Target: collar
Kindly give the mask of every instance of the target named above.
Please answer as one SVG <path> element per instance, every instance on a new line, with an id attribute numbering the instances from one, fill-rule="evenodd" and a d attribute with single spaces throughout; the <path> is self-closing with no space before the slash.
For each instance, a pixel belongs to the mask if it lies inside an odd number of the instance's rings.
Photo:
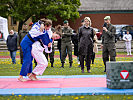
<path id="1" fill-rule="evenodd" d="M 110 27 L 111 25 L 112 24 L 107 24 L 107 27 Z"/>
<path id="2" fill-rule="evenodd" d="M 85 28 L 88 29 L 91 27 L 89 25 L 88 27 L 84 25 Z"/>

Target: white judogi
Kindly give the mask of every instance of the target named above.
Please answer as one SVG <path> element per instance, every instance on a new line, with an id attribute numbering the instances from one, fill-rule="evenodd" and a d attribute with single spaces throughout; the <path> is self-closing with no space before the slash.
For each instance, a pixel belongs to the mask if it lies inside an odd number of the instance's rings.
<path id="1" fill-rule="evenodd" d="M 123 36 L 123 40 L 125 40 L 125 43 L 127 51 L 127 55 L 131 55 L 131 42 L 132 38 L 131 34 L 126 34 Z"/>
<path id="2" fill-rule="evenodd" d="M 37 60 L 37 65 L 32 72 L 37 75 L 42 75 L 48 65 L 48 62 L 44 54 L 43 55 L 44 48 L 41 46 L 39 41 L 36 41 L 32 46 L 32 51 L 31 52 L 34 59 L 35 57 L 36 62 Z"/>
<path id="3" fill-rule="evenodd" d="M 46 53 L 51 53 L 52 51 L 52 47 L 50 51 L 49 52 L 48 47 L 44 45 L 44 47 L 42 47 L 39 41 L 37 41 L 33 43 L 32 47 L 32 51 L 31 52 L 34 59 L 35 57 L 36 62 L 37 60 L 37 65 L 32 72 L 37 75 L 42 75 L 48 65 L 48 62 L 44 54 L 43 55 L 44 48 Z M 52 31 L 50 30 L 48 30 L 49 38 L 51 36 L 52 38 Z"/>

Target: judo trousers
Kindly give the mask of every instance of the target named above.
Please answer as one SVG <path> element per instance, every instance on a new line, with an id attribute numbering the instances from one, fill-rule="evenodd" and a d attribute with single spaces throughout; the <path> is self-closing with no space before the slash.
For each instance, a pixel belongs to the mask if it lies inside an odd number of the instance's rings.
<path id="1" fill-rule="evenodd" d="M 32 72 L 37 75 L 42 75 L 48 65 L 48 62 L 44 54 L 43 53 L 44 48 L 41 47 L 40 43 L 34 42 L 36 43 L 32 45 L 32 52 L 31 50 L 32 55 L 35 59 L 37 61 L 37 65 Z"/>
<path id="2" fill-rule="evenodd" d="M 20 75 L 25 76 L 27 76 L 27 74 L 32 72 L 32 62 L 33 58 L 31 54 L 31 52 L 32 46 L 27 47 L 26 49 L 22 48 L 23 54 L 23 62 L 22 67 L 20 73 Z"/>

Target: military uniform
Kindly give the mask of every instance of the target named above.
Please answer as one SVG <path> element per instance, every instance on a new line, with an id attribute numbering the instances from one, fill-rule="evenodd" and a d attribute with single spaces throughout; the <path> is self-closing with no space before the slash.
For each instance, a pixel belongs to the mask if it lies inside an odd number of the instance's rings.
<path id="1" fill-rule="evenodd" d="M 63 33 L 65 34 L 62 34 L 61 45 L 61 60 L 62 66 L 60 67 L 64 67 L 65 60 L 66 56 L 66 49 L 69 57 L 70 68 L 71 66 L 72 68 L 72 61 L 73 63 L 72 56 L 72 47 L 71 40 L 72 30 L 69 26 L 67 27 L 63 27 L 62 32 Z"/>
<path id="2" fill-rule="evenodd" d="M 108 31 L 107 32 L 103 30 L 102 39 L 103 48 L 102 52 L 102 56 L 105 67 L 105 71 L 103 72 L 106 72 L 106 62 L 109 61 L 109 55 L 110 57 L 110 61 L 116 61 L 115 56 L 116 58 L 116 53 L 115 38 L 116 28 L 111 24 L 107 24 L 106 27 Z"/>
<path id="3" fill-rule="evenodd" d="M 19 34 L 18 35 L 18 42 L 20 43 L 18 43 L 20 47 L 20 55 L 21 65 L 23 62 L 23 54 L 22 49 L 20 45 L 20 44 L 22 40 L 28 32 L 28 30 L 20 30 Z"/>

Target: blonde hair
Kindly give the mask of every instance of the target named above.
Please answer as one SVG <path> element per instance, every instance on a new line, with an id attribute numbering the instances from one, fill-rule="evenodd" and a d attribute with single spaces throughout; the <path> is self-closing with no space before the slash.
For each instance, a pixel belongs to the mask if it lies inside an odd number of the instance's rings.
<path id="1" fill-rule="evenodd" d="M 84 20 L 88 20 L 90 22 L 89 25 L 90 27 L 92 25 L 90 17 L 85 17 Z"/>

